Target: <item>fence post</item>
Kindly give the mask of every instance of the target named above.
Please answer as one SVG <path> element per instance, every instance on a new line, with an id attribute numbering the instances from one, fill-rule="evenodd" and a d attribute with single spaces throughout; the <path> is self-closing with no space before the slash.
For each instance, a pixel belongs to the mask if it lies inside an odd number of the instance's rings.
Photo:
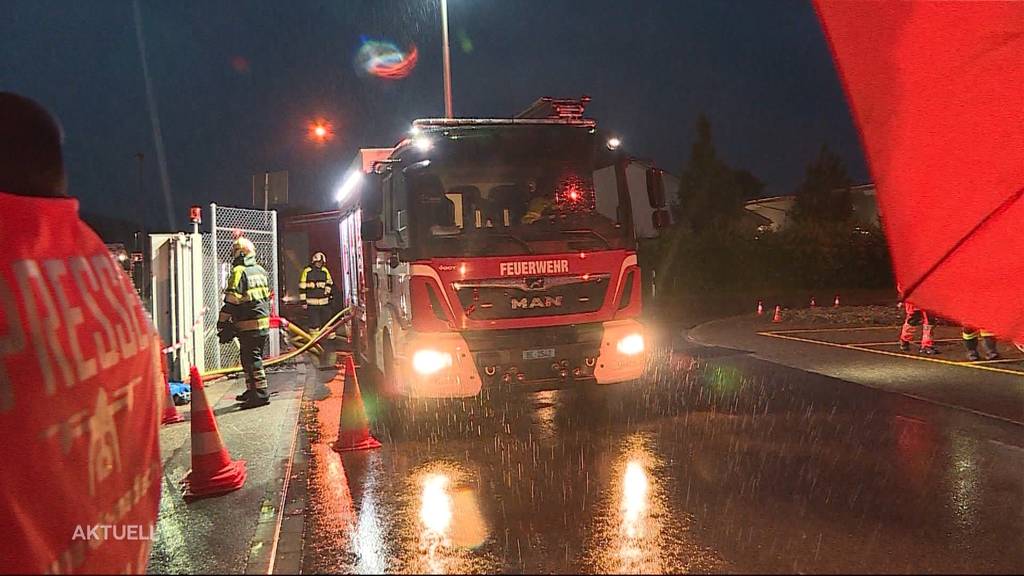
<path id="1" fill-rule="evenodd" d="M 211 203 L 211 236 L 213 263 L 214 287 L 214 305 L 219 312 L 219 306 L 218 297 L 222 291 L 220 284 L 220 267 L 218 245 L 217 208 L 216 203 Z M 216 353 L 216 368 L 223 368 L 221 353 L 221 346 L 219 340 L 215 347 Z"/>

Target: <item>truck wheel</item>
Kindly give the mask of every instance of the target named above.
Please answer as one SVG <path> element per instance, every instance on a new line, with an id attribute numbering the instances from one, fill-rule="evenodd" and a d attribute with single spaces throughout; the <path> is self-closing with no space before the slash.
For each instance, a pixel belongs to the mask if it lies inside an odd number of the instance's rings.
<path id="1" fill-rule="evenodd" d="M 379 370 L 369 364 L 366 371 L 370 377 L 369 392 L 366 399 L 371 430 L 374 435 L 383 442 L 390 442 L 395 435 L 398 422 L 396 415 L 396 410 L 399 399 L 395 394 L 394 356 L 388 335 L 385 333 L 383 352 L 383 370 Z"/>

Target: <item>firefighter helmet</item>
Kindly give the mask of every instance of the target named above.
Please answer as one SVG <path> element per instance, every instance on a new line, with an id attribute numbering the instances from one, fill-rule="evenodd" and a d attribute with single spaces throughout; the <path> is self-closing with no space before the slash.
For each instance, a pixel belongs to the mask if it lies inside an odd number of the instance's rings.
<path id="1" fill-rule="evenodd" d="M 244 255 L 244 256 L 255 255 L 255 247 L 251 241 L 244 237 L 238 237 L 234 242 L 232 246 L 232 252 L 233 256 Z"/>
<path id="2" fill-rule="evenodd" d="M 316 252 L 312 257 L 312 263 L 317 263 L 318 262 L 324 264 L 326 263 L 326 255 L 322 252 Z"/>

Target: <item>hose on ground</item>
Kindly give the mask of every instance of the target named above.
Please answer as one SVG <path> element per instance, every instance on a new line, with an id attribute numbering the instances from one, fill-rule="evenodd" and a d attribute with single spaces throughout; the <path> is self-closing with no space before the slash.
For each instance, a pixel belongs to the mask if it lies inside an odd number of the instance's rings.
<path id="1" fill-rule="evenodd" d="M 307 351 L 336 330 L 343 323 L 348 321 L 351 309 L 346 307 L 333 316 L 316 336 L 311 337 L 306 343 L 297 349 L 264 361 L 264 366 L 272 366 L 289 360 Z M 210 371 L 200 374 L 204 382 L 211 381 L 243 370 L 240 365 Z"/>

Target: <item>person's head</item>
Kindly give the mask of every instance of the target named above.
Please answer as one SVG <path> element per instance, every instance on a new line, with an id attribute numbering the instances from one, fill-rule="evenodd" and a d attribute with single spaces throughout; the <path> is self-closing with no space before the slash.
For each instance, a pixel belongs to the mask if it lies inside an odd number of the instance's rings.
<path id="1" fill-rule="evenodd" d="M 255 248 L 252 242 L 246 238 L 239 236 L 234 242 L 232 246 L 232 253 L 234 257 L 245 256 L 255 256 Z"/>
<path id="2" fill-rule="evenodd" d="M 25 97 L 7 92 L 0 92 L 0 191 L 23 196 L 54 197 L 66 197 L 65 176 L 61 149 L 62 135 L 60 127 L 51 114 L 39 104 Z"/>
<path id="3" fill-rule="evenodd" d="M 321 252 L 316 252 L 312 257 L 312 264 L 316 267 L 320 267 L 324 266 L 326 262 L 326 258 L 325 254 Z"/>

